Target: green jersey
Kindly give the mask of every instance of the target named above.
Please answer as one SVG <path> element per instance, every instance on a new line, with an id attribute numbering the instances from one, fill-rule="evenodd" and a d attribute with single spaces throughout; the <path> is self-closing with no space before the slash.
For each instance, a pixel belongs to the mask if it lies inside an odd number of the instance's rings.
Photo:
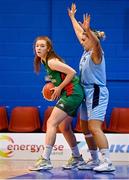
<path id="1" fill-rule="evenodd" d="M 75 116 L 77 112 L 77 110 L 81 103 L 84 97 L 84 93 L 82 88 L 79 82 L 79 77 L 77 76 L 75 76 L 68 85 L 67 84 L 63 90 L 62 89 L 61 95 L 56 105 L 56 106 L 65 112 L 70 116 Z M 47 72 L 48 76 L 50 80 L 55 86 L 59 86 L 65 78 L 66 76 L 67 75 L 61 72 L 57 71 L 55 71 L 50 69 L 47 63 L 44 63 L 45 68 Z"/>
<path id="2" fill-rule="evenodd" d="M 56 86 L 59 86 L 65 78 L 66 74 L 62 73 L 63 72 L 55 71 L 50 69 L 47 63 L 45 64 L 44 62 L 44 65 L 48 75 L 48 77 L 52 83 Z M 74 86 L 77 84 L 79 84 L 79 77 L 75 76 L 75 78 L 74 76 L 72 80 L 62 91 L 62 93 L 66 93 L 67 95 L 68 96 L 72 94 L 74 89 Z"/>

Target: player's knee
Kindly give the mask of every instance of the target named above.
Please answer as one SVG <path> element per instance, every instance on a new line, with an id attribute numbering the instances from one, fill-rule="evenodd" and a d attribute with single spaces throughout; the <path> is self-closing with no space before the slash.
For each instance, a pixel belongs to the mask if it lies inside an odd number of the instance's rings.
<path id="1" fill-rule="evenodd" d="M 94 125 L 89 125 L 88 128 L 92 135 L 94 136 L 100 133 L 101 131 L 102 130 L 98 127 L 92 126 Z"/>
<path id="2" fill-rule="evenodd" d="M 49 118 L 47 122 L 47 128 L 54 128 L 52 127 L 57 128 L 58 124 Z"/>

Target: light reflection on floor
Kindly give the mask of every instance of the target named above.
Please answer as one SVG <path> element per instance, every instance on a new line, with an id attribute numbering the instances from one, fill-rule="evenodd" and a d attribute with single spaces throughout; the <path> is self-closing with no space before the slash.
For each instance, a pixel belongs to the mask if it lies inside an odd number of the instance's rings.
<path id="1" fill-rule="evenodd" d="M 78 169 L 70 170 L 63 170 L 61 167 L 61 166 L 63 162 L 61 161 L 56 161 L 53 163 L 54 167 L 53 169 L 48 171 L 46 170 L 41 170 L 37 172 L 33 172 L 29 171 L 27 167 L 31 164 L 32 164 L 32 161 L 24 161 L 4 160 L 0 160 L 0 178 L 5 179 L 50 179 L 61 179 L 103 179 L 129 179 L 129 166 L 127 163 L 121 162 L 115 162 L 114 164 L 116 168 L 116 171 L 108 173 L 98 173 L 93 171 L 85 170 L 76 170 Z"/>

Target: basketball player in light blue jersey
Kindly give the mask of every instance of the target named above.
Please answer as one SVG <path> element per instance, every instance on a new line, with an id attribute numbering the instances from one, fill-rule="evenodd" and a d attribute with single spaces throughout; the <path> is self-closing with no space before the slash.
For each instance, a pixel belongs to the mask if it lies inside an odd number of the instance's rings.
<path id="1" fill-rule="evenodd" d="M 108 141 L 101 128 L 102 124 L 104 120 L 108 103 L 109 94 L 106 85 L 105 61 L 104 57 L 104 53 L 101 47 L 100 39 L 104 37 L 104 32 L 96 31 L 91 30 L 90 25 L 90 15 L 86 14 L 83 18 L 83 23 L 78 23 L 75 17 L 76 10 L 76 6 L 73 2 L 71 9 L 68 9 L 68 13 L 72 23 L 75 32 L 80 42 L 84 49 L 84 52 L 80 61 L 80 77 L 81 83 L 84 88 L 85 96 L 85 101 L 81 104 L 80 113 L 80 117 L 81 121 L 82 131 L 85 135 L 85 138 L 91 155 L 92 159 L 81 166 L 77 168 L 80 169 L 87 170 L 92 169 L 99 172 L 105 171 L 110 172 L 116 170 L 112 163 L 109 157 L 109 152 Z M 102 156 L 102 161 L 101 163 L 98 157 L 98 148 Z"/>

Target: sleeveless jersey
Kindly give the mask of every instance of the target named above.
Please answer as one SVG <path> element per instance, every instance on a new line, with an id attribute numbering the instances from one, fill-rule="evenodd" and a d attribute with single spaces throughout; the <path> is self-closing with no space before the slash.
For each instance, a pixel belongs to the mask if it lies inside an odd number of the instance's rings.
<path id="1" fill-rule="evenodd" d="M 60 83 L 61 85 L 61 83 L 65 78 L 66 74 L 62 73 L 58 71 L 51 70 L 48 65 L 48 63 L 43 63 L 47 72 L 48 76 L 50 80 L 55 86 L 59 86 Z M 73 93 L 74 89 L 74 86 L 79 83 L 79 77 L 75 76 L 69 84 L 63 89 L 61 94 L 66 93 L 67 96 L 69 96 Z"/>
<path id="2" fill-rule="evenodd" d="M 103 51 L 102 53 L 102 60 L 100 64 L 94 64 L 94 63 L 91 58 L 91 53 L 93 52 L 89 51 L 84 51 L 84 52 L 81 58 L 79 67 L 80 71 L 80 75 L 81 83 L 83 86 L 86 85 L 91 85 L 96 84 L 100 86 L 106 86 L 106 78 L 105 65 L 105 60 Z"/>

